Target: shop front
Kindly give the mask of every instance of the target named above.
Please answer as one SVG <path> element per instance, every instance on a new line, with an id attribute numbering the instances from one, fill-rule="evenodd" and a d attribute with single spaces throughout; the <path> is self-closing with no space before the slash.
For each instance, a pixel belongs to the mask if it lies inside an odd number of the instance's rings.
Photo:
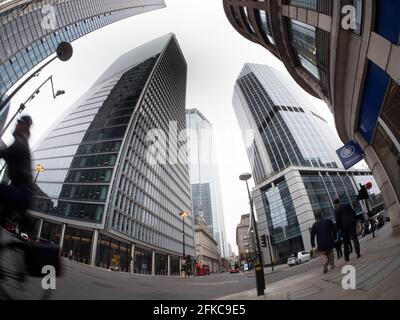
<path id="1" fill-rule="evenodd" d="M 79 229 L 73 227 L 67 226 L 65 232 L 63 250 L 62 255 L 69 258 L 82 263 L 89 264 L 90 262 L 91 246 L 93 233 L 92 231 Z"/>
<path id="2" fill-rule="evenodd" d="M 168 259 L 167 255 L 159 253 L 156 253 L 155 256 L 155 275 L 168 275 Z"/>
<path id="3" fill-rule="evenodd" d="M 59 245 L 60 243 L 62 229 L 62 225 L 60 224 L 56 224 L 48 221 L 44 221 L 42 227 L 40 238 L 44 240 L 46 240 L 54 244 Z"/>
<path id="4" fill-rule="evenodd" d="M 113 239 L 99 233 L 97 250 L 96 265 L 102 268 L 110 269 L 114 271 L 129 272 L 130 270 L 130 244 Z"/>
<path id="5" fill-rule="evenodd" d="M 137 247 L 135 248 L 134 269 L 134 273 L 141 274 L 152 274 L 152 251 L 144 248 Z"/>
<path id="6" fill-rule="evenodd" d="M 175 256 L 170 256 L 170 275 L 173 276 L 179 276 L 180 274 L 180 268 L 179 261 L 179 257 Z"/>

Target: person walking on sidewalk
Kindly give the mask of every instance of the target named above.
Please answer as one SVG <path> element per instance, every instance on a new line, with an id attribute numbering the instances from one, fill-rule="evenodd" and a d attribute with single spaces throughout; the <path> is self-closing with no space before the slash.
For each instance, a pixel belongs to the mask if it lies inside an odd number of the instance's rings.
<path id="1" fill-rule="evenodd" d="M 342 244 L 343 243 L 341 233 L 339 229 L 335 226 L 336 230 L 336 233 L 335 246 L 337 254 L 337 258 L 338 260 L 342 258 L 343 257 Z"/>
<path id="2" fill-rule="evenodd" d="M 350 204 L 341 204 L 339 199 L 334 200 L 335 212 L 335 217 L 337 226 L 340 230 L 343 238 L 344 246 L 344 252 L 345 260 L 349 261 L 351 241 L 352 240 L 354 244 L 354 248 L 357 255 L 357 259 L 361 257 L 360 250 L 360 246 L 356 230 L 357 220 L 356 213 Z"/>
<path id="3" fill-rule="evenodd" d="M 334 224 L 332 220 L 324 218 L 323 217 L 321 212 L 317 212 L 315 216 L 317 221 L 314 224 L 311 229 L 311 245 L 314 251 L 316 247 L 315 242 L 315 236 L 317 239 L 317 249 L 322 261 L 323 265 L 323 272 L 326 273 L 328 272 L 328 265 L 330 265 L 332 270 L 335 267 L 333 249 L 335 245 L 334 239 L 336 238 L 336 229 Z"/>

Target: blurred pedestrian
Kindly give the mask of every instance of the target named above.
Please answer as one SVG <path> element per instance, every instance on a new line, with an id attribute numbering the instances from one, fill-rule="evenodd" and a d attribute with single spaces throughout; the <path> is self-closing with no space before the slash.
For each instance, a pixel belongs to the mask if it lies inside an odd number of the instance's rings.
<path id="1" fill-rule="evenodd" d="M 374 238 L 375 238 L 375 234 L 376 226 L 375 220 L 371 218 L 369 222 L 370 226 L 370 232 L 372 233 L 373 237 Z"/>
<path id="2" fill-rule="evenodd" d="M 360 250 L 360 246 L 356 230 L 357 220 L 356 213 L 350 204 L 341 204 L 339 199 L 334 200 L 335 212 L 335 217 L 337 225 L 341 232 L 343 238 L 344 246 L 344 252 L 345 260 L 349 261 L 350 250 L 351 244 L 351 240 L 353 241 L 357 258 L 361 258 Z"/>
<path id="3" fill-rule="evenodd" d="M 336 233 L 335 246 L 337 254 L 337 259 L 340 260 L 343 256 L 342 245 L 343 243 L 341 234 L 340 229 L 339 231 L 337 227 L 336 229 Z"/>
<path id="4" fill-rule="evenodd" d="M 323 272 L 326 273 L 328 272 L 328 266 L 330 265 L 332 270 L 335 267 L 333 249 L 335 246 L 335 236 L 336 232 L 334 223 L 329 219 L 323 217 L 321 212 L 317 212 L 315 216 L 317 221 L 314 224 L 311 229 L 311 245 L 314 251 L 317 246 L 317 250 L 321 259 L 323 266 Z M 317 239 L 317 245 L 316 247 L 315 240 L 315 236 Z"/>

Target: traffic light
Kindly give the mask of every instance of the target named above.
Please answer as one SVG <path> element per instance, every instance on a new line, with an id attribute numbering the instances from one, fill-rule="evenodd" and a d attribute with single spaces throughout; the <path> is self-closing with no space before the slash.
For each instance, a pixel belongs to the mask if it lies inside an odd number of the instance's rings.
<path id="1" fill-rule="evenodd" d="M 266 235 L 264 234 L 260 236 L 261 240 L 261 246 L 263 247 L 267 247 Z"/>
<path id="2" fill-rule="evenodd" d="M 361 189 L 360 189 L 358 194 L 357 196 L 357 200 L 359 201 L 363 200 L 367 200 L 369 199 L 369 195 L 367 189 L 365 185 L 360 185 Z"/>

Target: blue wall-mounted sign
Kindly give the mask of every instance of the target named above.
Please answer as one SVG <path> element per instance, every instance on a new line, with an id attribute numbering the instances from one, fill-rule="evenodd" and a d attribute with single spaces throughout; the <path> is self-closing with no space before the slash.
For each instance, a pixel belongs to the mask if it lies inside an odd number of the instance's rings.
<path id="1" fill-rule="evenodd" d="M 346 170 L 347 170 L 352 167 L 356 164 L 364 159 L 364 153 L 360 145 L 353 141 L 351 141 L 335 152 L 338 154 L 338 155 L 345 169 Z"/>

